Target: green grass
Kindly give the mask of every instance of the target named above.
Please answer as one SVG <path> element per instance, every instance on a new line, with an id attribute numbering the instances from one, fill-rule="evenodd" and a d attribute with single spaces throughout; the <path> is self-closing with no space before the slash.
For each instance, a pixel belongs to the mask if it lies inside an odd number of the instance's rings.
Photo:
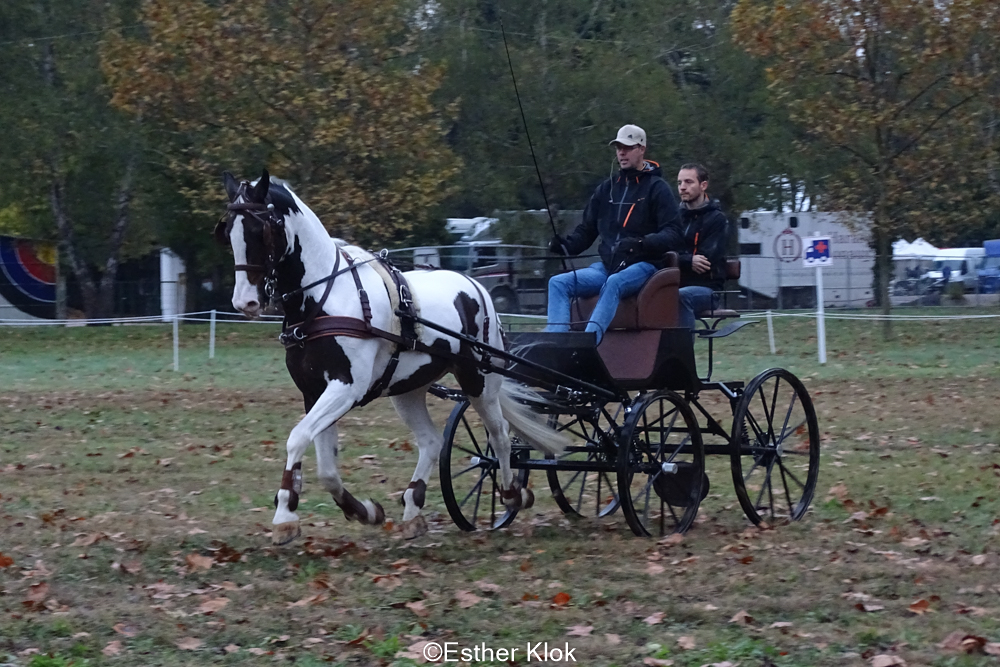
<path id="1" fill-rule="evenodd" d="M 882 652 L 899 655 L 912 665 L 986 665 L 996 657 L 953 652 L 937 645 L 955 629 L 1000 643 L 1000 446 L 1000 412 L 995 394 L 1000 373 L 1000 321 L 898 323 L 896 340 L 883 342 L 878 323 L 829 321 L 827 366 L 815 363 L 815 321 L 782 317 L 775 320 L 778 355 L 768 354 L 766 325 L 756 324 L 717 344 L 715 379 L 748 380 L 762 369 L 781 365 L 804 377 L 819 414 L 824 450 L 816 499 L 804 521 L 764 532 L 749 527 L 732 492 L 727 460 L 710 459 L 711 492 L 685 541 L 675 547 L 633 537 L 619 513 L 603 521 L 567 520 L 548 497 L 544 475 L 531 476 L 538 503 L 499 533 L 461 534 L 448 519 L 435 476 L 428 491 L 429 534 L 409 544 L 397 532 L 349 524 L 315 480 L 311 451 L 304 462 L 303 537 L 282 549 L 270 546 L 271 499 L 281 476 L 285 437 L 302 413 L 301 400 L 287 375 L 273 325 L 220 324 L 216 359 L 208 361 L 208 326 L 181 326 L 181 372 L 173 372 L 170 330 L 164 326 L 4 330 L 0 352 L 0 552 L 15 563 L 0 570 L 0 660 L 21 666 L 271 664 L 284 657 L 303 665 L 409 665 L 399 652 L 422 640 L 516 648 L 538 642 L 576 647 L 579 664 L 632 666 L 652 657 L 686 667 L 729 661 L 743 665 L 863 665 Z M 412 439 L 385 401 L 377 401 L 340 421 L 344 481 L 356 496 L 376 498 L 398 520 L 398 495 L 410 477 L 417 454 L 399 445 Z M 432 413 L 441 427 L 452 404 L 431 398 Z M 192 569 L 187 558 L 220 554 L 209 570 Z M 705 395 L 705 406 L 724 417 L 726 402 Z M 24 604 L 41 581 L 49 587 L 39 603 Z M 930 611 L 919 615 L 908 609 L 917 600 L 928 600 Z M 208 614 L 201 605 L 220 597 L 229 602 Z M 750 625 L 729 622 L 742 609 L 754 617 Z M 190 651 L 177 645 L 188 637 L 202 642 Z M 551 602 L 559 591 L 571 596 L 564 606 Z M 481 599 L 463 608 L 466 591 Z M 679 638 L 691 637 L 694 648 L 680 648 Z M 420 615 L 405 605 L 422 602 Z"/>

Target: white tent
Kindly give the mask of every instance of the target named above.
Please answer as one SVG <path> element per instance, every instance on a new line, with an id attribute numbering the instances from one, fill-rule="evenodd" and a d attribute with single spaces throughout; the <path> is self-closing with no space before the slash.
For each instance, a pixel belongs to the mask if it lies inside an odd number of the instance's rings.
<path id="1" fill-rule="evenodd" d="M 924 259 L 931 260 L 938 253 L 938 248 L 927 242 L 923 238 L 918 238 L 914 242 L 910 243 L 901 238 L 893 243 L 893 259 Z"/>

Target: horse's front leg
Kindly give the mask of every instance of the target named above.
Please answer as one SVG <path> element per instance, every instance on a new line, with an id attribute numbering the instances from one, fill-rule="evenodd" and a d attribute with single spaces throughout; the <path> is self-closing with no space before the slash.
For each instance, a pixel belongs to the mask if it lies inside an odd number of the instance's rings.
<path id="1" fill-rule="evenodd" d="M 359 501 L 345 489 L 337 466 L 338 448 L 338 433 L 336 423 L 318 435 L 314 440 L 317 458 L 318 479 L 344 513 L 347 520 L 356 520 L 363 524 L 378 525 L 384 522 L 385 514 L 381 505 L 373 500 Z"/>
<path id="2" fill-rule="evenodd" d="M 287 457 L 280 487 L 275 498 L 276 511 L 273 520 L 272 542 L 279 545 L 288 543 L 301 534 L 299 518 L 296 512 L 302 487 L 301 460 L 310 442 L 316 441 L 327 442 L 331 436 L 322 437 L 355 403 L 358 398 L 352 386 L 335 382 L 330 384 L 301 421 L 293 429 L 289 435 L 286 447 Z M 332 443 L 336 447 L 336 430 L 332 434 Z M 334 499 L 341 505 L 340 501 L 334 494 Z"/>

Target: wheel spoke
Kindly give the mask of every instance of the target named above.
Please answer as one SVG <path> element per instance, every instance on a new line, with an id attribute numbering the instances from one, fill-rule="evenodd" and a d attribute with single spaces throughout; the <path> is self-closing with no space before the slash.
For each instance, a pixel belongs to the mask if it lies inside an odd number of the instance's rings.
<path id="1" fill-rule="evenodd" d="M 462 501 L 458 505 L 464 507 L 465 504 L 473 494 L 477 492 L 477 489 L 481 489 L 484 480 L 488 473 L 488 471 L 484 470 L 479 479 Z M 476 506 L 476 511 L 478 508 L 478 493 L 477 495 Z M 475 510 L 474 515 L 475 517 Z"/>
<path id="2" fill-rule="evenodd" d="M 804 490 L 805 490 L 806 486 L 784 465 L 783 461 L 779 457 L 778 462 L 779 466 L 783 473 L 783 474 L 787 474 L 790 478 Z"/>
<path id="3" fill-rule="evenodd" d="M 792 517 L 794 513 L 794 506 L 790 494 L 786 477 L 786 472 L 784 467 L 779 460 L 779 469 L 781 473 L 783 488 L 785 497 L 788 503 L 789 511 L 789 517 Z"/>
<path id="4" fill-rule="evenodd" d="M 755 417 L 748 411 L 746 414 L 746 423 L 749 424 L 755 435 L 758 442 L 763 443 L 767 442 L 766 436 L 758 424 Z"/>
<path id="5" fill-rule="evenodd" d="M 468 421 L 463 414 L 462 421 L 465 429 L 478 453 L 482 456 L 482 451 L 477 440 L 473 431 Z"/>
<path id="6" fill-rule="evenodd" d="M 453 445 L 453 450 L 456 450 L 464 452 L 472 456 L 483 458 L 486 458 L 486 454 L 480 451 L 473 451 L 465 447 L 458 445 Z"/>
<path id="7" fill-rule="evenodd" d="M 453 480 L 470 471 L 481 467 L 480 464 L 473 464 L 462 470 L 451 475 L 451 479 Z"/>
<path id="8" fill-rule="evenodd" d="M 797 394 L 793 392 L 792 398 L 781 429 L 780 436 L 776 439 L 776 443 L 780 443 L 784 440 L 788 423 L 795 405 L 797 398 Z"/>
<path id="9" fill-rule="evenodd" d="M 780 376 L 776 377 L 772 399 L 771 408 L 768 419 L 769 433 L 772 442 L 775 442 L 774 424 L 776 413 L 776 406 L 778 397 L 780 381 Z"/>

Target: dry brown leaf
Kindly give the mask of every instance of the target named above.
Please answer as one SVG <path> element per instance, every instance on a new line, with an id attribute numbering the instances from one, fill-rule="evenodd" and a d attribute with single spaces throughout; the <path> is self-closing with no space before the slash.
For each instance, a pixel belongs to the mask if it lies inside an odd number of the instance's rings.
<path id="1" fill-rule="evenodd" d="M 984 554 L 979 554 L 973 556 L 971 560 L 974 565 L 980 566 L 985 564 L 987 560 L 987 556 Z"/>
<path id="2" fill-rule="evenodd" d="M 660 624 L 665 616 L 665 612 L 657 612 L 650 615 L 643 619 L 643 622 L 650 626 Z"/>
<path id="3" fill-rule="evenodd" d="M 107 537 L 104 533 L 100 532 L 85 534 L 80 535 L 70 546 L 73 547 L 90 546 Z"/>
<path id="4" fill-rule="evenodd" d="M 135 637 L 138 633 L 138 629 L 136 626 L 122 622 L 115 625 L 113 628 L 117 633 L 129 638 Z"/>
<path id="5" fill-rule="evenodd" d="M 892 667 L 897 666 L 902 667 L 906 667 L 906 662 L 898 656 L 885 654 L 881 654 L 873 657 L 871 663 L 872 667 Z"/>
<path id="6" fill-rule="evenodd" d="M 938 646 L 946 650 L 958 651 L 966 653 L 973 653 L 984 649 L 987 644 L 986 639 L 960 630 L 956 630 L 951 633 L 940 642 Z"/>
<path id="7" fill-rule="evenodd" d="M 211 568 L 215 562 L 213 557 L 205 556 L 196 553 L 192 553 L 185 556 L 185 561 L 190 569 L 191 571 L 200 570 L 207 570 Z"/>
<path id="8" fill-rule="evenodd" d="M 404 606 L 419 617 L 426 617 L 430 614 L 423 601 L 418 600 L 418 601 L 407 602 Z"/>
<path id="9" fill-rule="evenodd" d="M 238 645 L 232 644 L 230 644 L 226 646 L 225 645 L 224 649 L 226 653 L 232 653 L 237 652 L 241 649 Z"/>
<path id="10" fill-rule="evenodd" d="M 595 627 L 591 625 L 575 625 L 567 627 L 567 635 L 572 636 L 583 637 L 590 636 Z"/>
<path id="11" fill-rule="evenodd" d="M 572 597 L 568 593 L 561 591 L 552 598 L 552 603 L 556 606 L 564 606 L 568 604 Z"/>
<path id="12" fill-rule="evenodd" d="M 186 637 L 174 643 L 175 645 L 182 650 L 195 650 L 202 646 L 203 642 L 199 639 L 191 637 Z"/>
<path id="13" fill-rule="evenodd" d="M 401 586 L 403 582 L 399 576 L 394 574 L 389 574 L 387 575 L 375 575 L 372 580 L 377 586 L 388 590 L 392 590 L 399 586 Z"/>
<path id="14" fill-rule="evenodd" d="M 198 612 L 204 614 L 209 615 L 218 612 L 227 606 L 230 599 L 223 597 L 211 598 L 203 602 L 198 608 Z"/>
<path id="15" fill-rule="evenodd" d="M 645 666 L 660 667 L 668 667 L 674 665 L 673 660 L 669 659 L 662 659 L 650 657 L 645 657 L 642 664 Z"/>
<path id="16" fill-rule="evenodd" d="M 884 605 L 878 605 L 863 603 L 858 603 L 854 605 L 856 609 L 866 612 L 874 612 L 881 611 L 885 609 Z"/>
<path id="17" fill-rule="evenodd" d="M 604 635 L 606 642 L 610 645 L 617 645 L 621 644 L 621 639 L 620 635 L 611 633 L 607 633 Z"/>
<path id="18" fill-rule="evenodd" d="M 502 591 L 502 587 L 498 585 L 485 580 L 481 580 L 474 582 L 474 585 L 481 590 L 490 593 L 498 593 Z"/>
<path id="19" fill-rule="evenodd" d="M 5 568 L 12 566 L 14 562 L 13 558 L 7 556 L 0 552 L 0 569 Z"/>
<path id="20" fill-rule="evenodd" d="M 114 640 L 106 645 L 102 650 L 102 654 L 106 656 L 111 657 L 116 656 L 120 654 L 122 650 L 122 642 L 119 640 Z"/>
<path id="21" fill-rule="evenodd" d="M 309 605 L 313 605 L 321 603 L 329 598 L 329 594 L 325 592 L 321 592 L 288 604 L 288 608 L 300 607 L 304 607 Z"/>
<path id="22" fill-rule="evenodd" d="M 425 647 L 433 642 L 427 640 L 422 640 L 396 652 L 395 658 L 409 659 L 419 663 L 423 663 L 427 662 L 424 652 Z"/>
<path id="23" fill-rule="evenodd" d="M 985 644 L 984 649 L 985 653 L 991 655 L 1000 656 L 1000 642 L 990 642 Z"/>
<path id="24" fill-rule="evenodd" d="M 678 638 L 677 643 L 680 648 L 686 650 L 692 650 L 696 647 L 696 643 L 694 638 L 690 636 L 682 636 Z"/>
<path id="25" fill-rule="evenodd" d="M 273 654 L 273 652 L 265 650 L 265 649 L 257 647 L 247 649 L 248 652 L 254 655 L 260 656 Z"/>
<path id="26" fill-rule="evenodd" d="M 733 623 L 745 625 L 749 625 L 754 622 L 754 618 L 745 610 L 741 610 L 734 615 L 729 621 L 729 623 Z"/>
<path id="27" fill-rule="evenodd" d="M 932 610 L 930 608 L 930 603 L 925 599 L 920 598 L 909 605 L 908 610 L 915 614 L 922 615 Z"/>
<path id="28" fill-rule="evenodd" d="M 661 574 L 665 571 L 665 567 L 657 563 L 652 562 L 647 564 L 646 571 L 647 574 L 653 576 Z"/>
<path id="29" fill-rule="evenodd" d="M 659 540 L 657 544 L 661 546 L 673 546 L 681 544 L 684 540 L 683 534 L 678 533 L 674 533 Z"/>
<path id="30" fill-rule="evenodd" d="M 455 597 L 459 604 L 459 608 L 468 608 L 482 601 L 482 598 L 468 591 L 460 590 L 456 592 Z"/>
<path id="31" fill-rule="evenodd" d="M 830 488 L 828 492 L 828 496 L 836 499 L 842 502 L 846 500 L 848 496 L 848 489 L 842 482 Z"/>

